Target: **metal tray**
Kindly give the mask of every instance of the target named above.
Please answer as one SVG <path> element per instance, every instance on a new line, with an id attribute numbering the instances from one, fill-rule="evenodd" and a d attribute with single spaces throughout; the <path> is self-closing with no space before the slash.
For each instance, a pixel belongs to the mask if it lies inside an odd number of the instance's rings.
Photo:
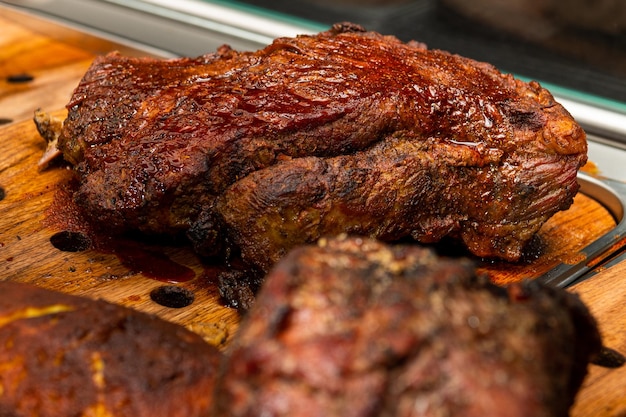
<path id="1" fill-rule="evenodd" d="M 592 177 L 583 173 L 578 173 L 578 179 L 580 186 L 580 192 L 597 201 L 605 207 L 614 218 L 617 224 L 615 228 L 605 234 L 583 249 L 580 254 L 584 255 L 581 261 L 575 264 L 567 264 L 561 263 L 537 279 L 543 282 L 560 287 L 566 287 L 591 277 L 596 273 L 598 266 L 604 262 L 614 262 L 613 256 L 623 250 L 626 245 L 626 221 L 625 217 L 626 207 L 626 183 L 610 179 Z M 625 253 L 618 255 L 620 259 L 626 255 Z"/>

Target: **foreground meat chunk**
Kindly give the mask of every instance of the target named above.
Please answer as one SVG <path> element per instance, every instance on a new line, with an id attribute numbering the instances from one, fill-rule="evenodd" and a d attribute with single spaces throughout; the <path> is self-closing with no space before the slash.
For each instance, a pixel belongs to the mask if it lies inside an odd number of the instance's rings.
<path id="1" fill-rule="evenodd" d="M 346 23 L 318 35 L 278 39 L 261 51 L 238 53 L 224 46 L 215 54 L 189 59 L 164 60 L 125 58 L 114 54 L 97 59 L 78 86 L 68 106 L 69 114 L 58 144 L 66 159 L 76 165 L 80 185 L 75 198 L 90 217 L 110 230 L 138 230 L 154 233 L 187 233 L 199 253 L 213 255 L 225 249 L 240 249 L 245 260 L 265 271 L 292 247 L 342 230 L 390 241 L 409 236 L 421 242 L 435 242 L 448 235 L 456 236 L 476 255 L 518 260 L 525 245 L 548 217 L 570 206 L 577 190 L 576 173 L 586 159 L 585 133 L 547 91 L 534 82 L 528 84 L 501 73 L 489 65 L 361 29 Z"/>
<path id="2" fill-rule="evenodd" d="M 0 410 L 2 416 L 31 416 L 46 417 L 75 416 L 182 417 L 205 416 L 212 403 L 212 393 L 221 353 L 198 336 L 178 326 L 153 317 L 102 301 L 95 301 L 41 289 L 30 285 L 10 282 L 0 282 Z"/>
<path id="3" fill-rule="evenodd" d="M 566 416 L 585 374 L 588 361 L 600 348 L 600 339 L 594 321 L 577 297 L 564 291 L 533 283 L 515 284 L 507 288 L 497 287 L 475 276 L 471 263 L 437 258 L 431 251 L 413 246 L 387 246 L 370 240 L 339 239 L 322 242 L 319 246 L 296 249 L 279 262 L 267 278 L 254 306 L 247 316 L 230 348 L 216 390 L 215 404 L 218 416 L 474 416 L 551 417 Z"/>

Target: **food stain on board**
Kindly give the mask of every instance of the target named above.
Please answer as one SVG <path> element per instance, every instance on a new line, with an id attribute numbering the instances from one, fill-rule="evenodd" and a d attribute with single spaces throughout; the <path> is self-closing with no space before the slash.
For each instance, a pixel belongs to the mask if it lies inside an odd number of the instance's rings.
<path id="1" fill-rule="evenodd" d="M 85 218 L 81 210 L 77 207 L 72 198 L 73 181 L 58 186 L 52 203 L 45 213 L 44 225 L 61 231 L 53 234 L 50 238 L 51 245 L 60 250 L 70 252 L 81 252 L 89 249 L 108 254 L 113 254 L 119 259 L 120 263 L 134 273 L 140 273 L 149 278 L 164 282 L 175 283 L 185 282 L 195 278 L 194 270 L 171 259 L 165 252 L 165 248 L 150 243 L 147 238 L 142 240 L 131 238 L 110 236 L 101 230 L 96 230 Z"/>
<path id="2" fill-rule="evenodd" d="M 62 230 L 53 234 L 49 240 L 56 249 L 72 252 L 87 250 L 99 253 L 88 255 L 96 262 L 106 262 L 105 257 L 112 255 L 117 259 L 119 266 L 126 269 L 128 273 L 110 271 L 106 276 L 107 280 L 139 274 L 146 278 L 169 284 L 187 283 L 194 289 L 202 292 L 226 307 L 241 309 L 246 309 L 252 304 L 262 278 L 256 271 L 252 271 L 237 257 L 233 255 L 227 261 L 223 259 L 198 257 L 191 249 L 174 237 L 161 237 L 136 234 L 128 234 L 121 236 L 113 236 L 91 225 L 74 202 L 72 197 L 75 183 L 69 179 L 55 187 L 53 201 L 45 213 L 44 226 L 54 230 Z M 155 298 L 152 294 L 151 299 L 156 303 L 163 298 Z"/>
<path id="3" fill-rule="evenodd" d="M 194 270 L 171 259 L 162 251 L 145 247 L 139 242 L 128 240 L 117 240 L 114 248 L 110 249 L 118 258 L 122 264 L 133 271 L 140 273 L 150 278 L 160 281 L 172 283 L 180 283 L 189 281 L 195 278 L 195 274 Z"/>

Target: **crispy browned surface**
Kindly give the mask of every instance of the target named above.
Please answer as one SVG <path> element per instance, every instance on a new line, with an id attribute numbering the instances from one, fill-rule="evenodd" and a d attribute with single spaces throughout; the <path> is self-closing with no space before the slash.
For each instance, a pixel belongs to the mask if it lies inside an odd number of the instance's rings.
<path id="1" fill-rule="evenodd" d="M 154 317 L 101 301 L 95 301 L 41 289 L 29 285 L 0 281 L 0 415 L 26 417 L 93 416 L 147 416 L 205 416 L 212 403 L 212 392 L 221 353 L 193 333 Z"/>
<path id="2" fill-rule="evenodd" d="M 475 276 L 471 262 L 437 258 L 432 252 L 413 246 L 387 246 L 370 240 L 339 239 L 324 241 L 321 245 L 296 249 L 280 261 L 267 278 L 255 305 L 244 320 L 230 348 L 217 385 L 215 404 L 219 416 L 449 416 L 486 417 L 490 416 L 549 417 L 566 416 L 587 369 L 589 358 L 600 349 L 600 339 L 593 319 L 578 298 L 570 293 L 532 283 L 516 284 L 504 289 Z"/>
<path id="3" fill-rule="evenodd" d="M 68 107 L 69 115 L 59 144 L 66 158 L 77 166 L 81 184 L 76 197 L 91 218 L 112 230 L 138 229 L 150 232 L 186 231 L 200 253 L 218 253 L 224 245 L 241 249 L 245 260 L 266 270 L 292 246 L 343 230 L 389 240 L 410 236 L 422 242 L 435 241 L 446 235 L 458 236 L 475 255 L 517 260 L 525 244 L 549 216 L 568 207 L 577 189 L 576 172 L 586 159 L 585 133 L 547 91 L 535 83 L 527 84 L 498 72 L 492 66 L 371 32 L 347 24 L 317 35 L 278 40 L 258 52 L 238 53 L 224 47 L 215 55 L 166 61 L 132 59 L 111 55 L 97 59 L 78 87 Z"/>

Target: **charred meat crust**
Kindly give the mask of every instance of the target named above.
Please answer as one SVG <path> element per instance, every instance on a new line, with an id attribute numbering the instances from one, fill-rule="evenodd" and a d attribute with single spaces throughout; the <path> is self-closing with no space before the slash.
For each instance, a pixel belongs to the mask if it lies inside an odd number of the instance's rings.
<path id="1" fill-rule="evenodd" d="M 586 373 L 590 358 L 600 350 L 600 338 L 595 322 L 579 298 L 565 291 L 530 282 L 515 284 L 507 288 L 498 287 L 475 275 L 471 262 L 439 258 L 427 249 L 411 246 L 388 246 L 368 239 L 340 238 L 321 241 L 321 245 L 296 248 L 279 262 L 268 276 L 255 304 L 242 323 L 227 353 L 216 391 L 216 416 L 416 416 L 461 415 L 471 417 L 501 416 L 504 409 L 509 416 L 566 416 Z"/>
<path id="2" fill-rule="evenodd" d="M 577 190 L 576 172 L 586 159 L 585 133 L 539 83 L 524 83 L 486 64 L 365 30 L 355 25 L 343 24 L 316 35 L 276 39 L 270 46 L 255 52 L 237 52 L 225 47 L 207 56 L 169 60 L 127 58 L 114 54 L 97 59 L 78 86 L 68 106 L 69 113 L 58 144 L 66 159 L 74 164 L 81 183 L 75 197 L 90 218 L 112 230 L 139 230 L 152 233 L 188 233 L 196 248 L 205 255 L 223 250 L 222 242 L 242 249 L 246 261 L 265 270 L 296 242 L 310 241 L 342 229 L 341 224 L 354 215 L 363 222 L 345 229 L 388 240 L 408 235 L 426 243 L 447 234 L 459 237 L 475 255 L 518 260 L 525 244 L 551 214 L 569 207 Z M 292 180 L 282 192 L 274 181 L 278 178 Z M 294 185 L 303 170 L 307 171 L 305 184 Z M 306 225 L 311 216 L 320 218 L 318 225 Z M 290 186 L 304 194 L 288 196 Z M 383 164 L 394 174 L 384 175 Z"/>
<path id="3" fill-rule="evenodd" d="M 33 416 L 48 417 L 90 415 L 141 416 L 179 416 L 189 417 L 206 415 L 212 404 L 212 392 L 222 354 L 197 335 L 179 326 L 146 314 L 108 303 L 47 290 L 30 285 L 6 281 L 0 283 L 1 298 L 0 303 L 0 393 L 0 416 Z"/>

